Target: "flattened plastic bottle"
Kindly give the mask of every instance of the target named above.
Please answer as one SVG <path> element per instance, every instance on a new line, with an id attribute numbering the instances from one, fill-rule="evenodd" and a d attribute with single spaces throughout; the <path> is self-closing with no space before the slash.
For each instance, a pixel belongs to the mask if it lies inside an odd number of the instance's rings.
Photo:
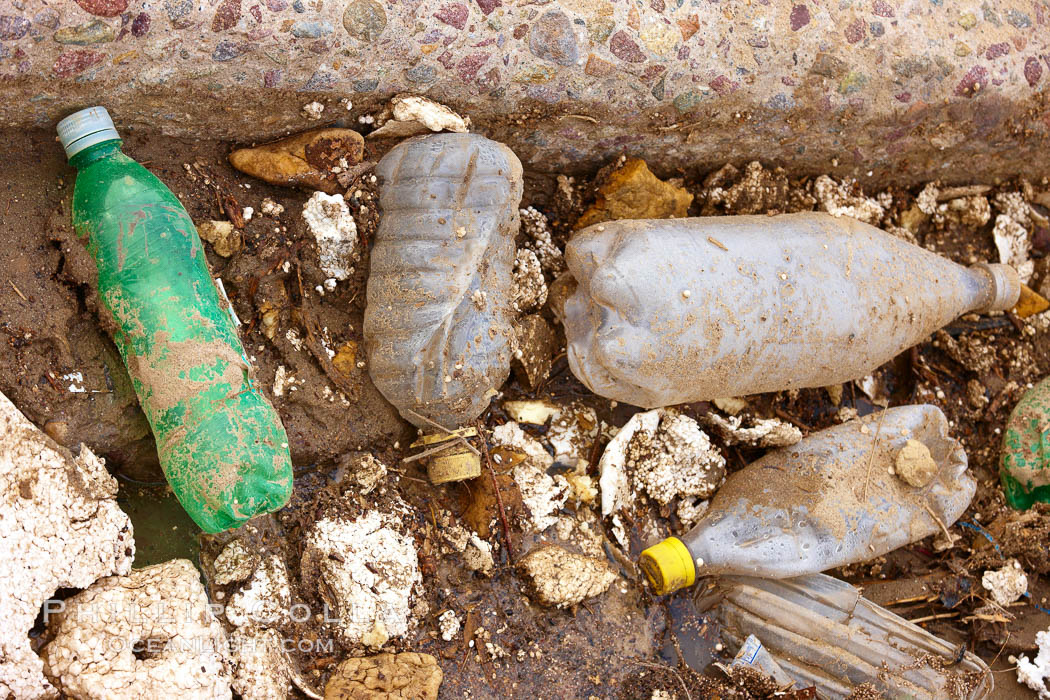
<path id="1" fill-rule="evenodd" d="M 370 374 L 378 389 L 401 413 L 405 419 L 419 427 L 429 427 L 428 419 L 451 430 L 466 425 L 480 414 L 509 374 L 512 337 L 511 278 L 523 183 L 521 163 L 508 147 L 475 134 L 443 133 L 410 139 L 393 148 L 379 163 L 376 170 L 382 180 L 380 199 L 383 214 L 371 254 L 364 327 Z"/>
<path id="2" fill-rule="evenodd" d="M 734 574 L 781 578 L 810 574 L 876 557 L 940 531 L 954 523 L 971 503 L 977 484 L 967 470 L 967 457 L 960 443 L 948 435 L 947 418 L 933 405 L 914 405 L 892 408 L 809 435 L 793 446 L 773 451 L 728 477 L 698 524 L 681 538 L 669 538 L 642 552 L 641 565 L 659 594 L 691 585 L 699 575 Z M 915 486 L 891 472 L 909 439 L 924 444 L 935 467 L 924 486 Z"/>
<path id="3" fill-rule="evenodd" d="M 966 268 L 860 221 L 815 212 L 776 216 L 737 216 L 608 222 L 582 230 L 571 239 L 566 250 L 567 264 L 578 285 L 564 308 L 569 364 L 575 375 L 597 395 L 648 408 L 796 388 L 824 386 L 860 378 L 964 313 L 1011 309 L 1021 293 L 1017 274 L 1006 265 L 984 264 Z"/>
<path id="4" fill-rule="evenodd" d="M 834 700 L 850 697 L 854 686 L 870 682 L 888 698 L 931 700 L 953 697 L 963 700 L 979 700 L 990 695 L 995 685 L 986 663 L 968 651 L 958 658 L 957 648 L 898 615 L 867 600 L 856 587 L 826 575 L 816 574 L 781 580 L 736 576 L 721 577 L 714 582 L 714 590 L 700 601 L 698 608 L 703 611 L 712 608 L 712 616 L 720 625 L 722 638 L 734 649 L 754 634 L 784 672 L 794 680 L 796 688 L 816 687 L 818 697 Z M 918 660 L 931 657 L 942 660 L 944 665 L 922 663 Z"/>
<path id="5" fill-rule="evenodd" d="M 1000 478 L 1007 501 L 1013 508 L 1028 509 L 1036 502 L 1050 503 L 1050 376 L 1025 393 L 1012 412 L 1004 433 L 1000 470 Z"/>

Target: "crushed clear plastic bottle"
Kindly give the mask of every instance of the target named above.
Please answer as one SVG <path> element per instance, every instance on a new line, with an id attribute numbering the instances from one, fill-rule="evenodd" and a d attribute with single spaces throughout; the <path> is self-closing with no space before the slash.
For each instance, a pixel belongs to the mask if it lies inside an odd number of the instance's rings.
<path id="1" fill-rule="evenodd" d="M 641 565 L 658 593 L 666 593 L 692 584 L 698 575 L 737 574 L 776 578 L 799 576 L 873 558 L 946 529 L 962 515 L 974 496 L 977 484 L 967 470 L 967 457 L 960 443 L 948 435 L 948 421 L 939 408 L 931 405 L 912 405 L 892 408 L 813 433 L 793 446 L 772 451 L 726 479 L 698 524 L 680 538 L 669 538 L 642 552 Z M 902 451 L 912 441 L 925 445 L 933 464 L 928 483 L 917 487 L 894 472 Z"/>
<path id="2" fill-rule="evenodd" d="M 1011 309 L 1017 302 L 1021 285 L 1014 270 L 1006 265 L 982 264 L 967 268 L 861 222 L 818 212 L 775 216 L 738 216 L 605 222 L 580 231 L 568 243 L 565 260 L 578 286 L 563 308 L 568 360 L 573 373 L 592 391 L 608 398 L 647 408 L 788 389 L 824 386 L 860 378 L 964 313 Z"/>
<path id="3" fill-rule="evenodd" d="M 451 430 L 465 425 L 479 415 L 509 374 L 513 334 L 512 271 L 523 184 L 521 163 L 508 147 L 475 134 L 443 133 L 410 139 L 391 149 L 375 169 L 382 181 L 380 199 L 383 214 L 372 251 L 364 329 L 370 375 L 379 390 L 401 413 L 405 419 L 419 427 L 433 427 L 433 422 Z"/>

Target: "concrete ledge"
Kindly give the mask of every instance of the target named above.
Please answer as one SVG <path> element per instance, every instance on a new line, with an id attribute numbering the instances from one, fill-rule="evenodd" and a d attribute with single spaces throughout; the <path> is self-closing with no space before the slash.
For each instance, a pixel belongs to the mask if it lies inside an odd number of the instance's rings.
<path id="1" fill-rule="evenodd" d="M 903 184 L 934 178 L 955 181 L 1021 174 L 1036 177 L 1050 173 L 1046 151 L 1050 129 L 1050 5 L 1044 0 L 1012 2 L 921 0 L 688 0 L 520 2 L 513 0 L 51 0 L 0 0 L 0 125 L 49 127 L 72 109 L 95 103 L 107 104 L 121 128 L 159 130 L 167 134 L 255 140 L 349 116 L 352 123 L 398 92 L 424 93 L 469 115 L 480 130 L 511 145 L 528 167 L 543 170 L 583 170 L 624 152 L 645 157 L 660 171 L 707 169 L 731 160 L 759 159 L 801 170 L 853 174 L 873 184 L 891 180 Z M 320 122 L 305 120 L 299 109 L 315 98 L 328 105 Z M 350 98 L 352 112 L 338 102 Z"/>

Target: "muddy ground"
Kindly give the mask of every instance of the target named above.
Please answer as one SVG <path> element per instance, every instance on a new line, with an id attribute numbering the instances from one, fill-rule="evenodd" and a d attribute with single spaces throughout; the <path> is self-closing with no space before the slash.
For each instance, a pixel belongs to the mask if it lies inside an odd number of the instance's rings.
<path id="1" fill-rule="evenodd" d="M 445 675 L 441 697 L 649 698 L 660 688 L 677 697 L 763 697 L 760 689 L 736 690 L 716 671 L 699 676 L 716 652 L 717 632 L 692 609 L 691 591 L 654 599 L 630 565 L 609 555 L 621 577 L 605 594 L 569 611 L 536 607 L 524 594 L 497 527 L 487 537 L 497 548 L 497 569 L 491 579 L 473 573 L 437 546 L 435 511 L 463 518 L 484 485 L 429 486 L 419 462 L 401 463 L 415 432 L 379 394 L 359 365 L 368 245 L 352 279 L 322 296 L 314 290 L 324 280 L 314 245 L 299 214 L 308 193 L 268 185 L 231 170 L 225 159 L 233 144 L 127 134 L 125 152 L 151 169 L 178 195 L 196 221 L 226 218 L 223 200 L 259 210 L 266 196 L 285 206 L 279 217 L 257 215 L 244 224 L 244 249 L 225 259 L 206 246 L 211 269 L 223 282 L 239 318 L 245 347 L 286 426 L 299 480 L 297 494 L 265 546 L 296 554 L 297 538 L 332 488 L 340 457 L 355 450 L 373 453 L 393 469 L 388 486 L 421 513 L 410 525 L 420 546 L 429 611 L 416 632 L 391 646 L 435 654 Z M 955 644 L 963 644 L 995 668 L 996 698 L 1019 692 L 1007 657 L 1034 649 L 1034 633 L 1049 627 L 1050 507 L 1019 514 L 1006 508 L 996 477 L 1001 428 L 1023 389 L 1050 373 L 1050 322 L 1000 317 L 962 320 L 878 370 L 869 395 L 856 384 L 844 385 L 836 404 L 825 388 L 751 397 L 749 410 L 761 417 L 780 417 L 809 432 L 876 409 L 875 404 L 933 403 L 942 408 L 966 449 L 979 491 L 947 550 L 930 538 L 884 557 L 833 573 L 864 588 L 870 598 Z M 0 148 L 11 156 L 0 174 L 0 215 L 5 237 L 0 285 L 0 388 L 28 417 L 65 445 L 88 444 L 125 480 L 125 495 L 162 480 L 149 431 L 114 347 L 100 325 L 90 284 L 90 262 L 68 230 L 69 203 L 74 175 L 49 131 L 0 135 Z M 738 166 L 737 173 L 674 173 L 695 196 L 691 214 L 763 213 L 817 208 L 813 178 Z M 913 217 L 919 188 L 894 191 L 881 225 L 911 228 L 918 242 L 961 263 L 998 260 L 988 224 Z M 523 203 L 546 214 L 560 245 L 591 196 L 589 181 L 558 181 L 557 173 L 527 173 Z M 560 352 L 548 381 L 533 393 L 516 373 L 504 389 L 504 398 L 531 396 L 588 404 L 608 424 L 621 426 L 634 410 L 593 396 L 572 377 Z M 997 612 L 988 607 L 980 581 L 982 572 L 1016 556 L 1028 574 L 1031 597 Z M 192 527 L 144 527 L 155 511 L 132 497 L 141 556 L 187 549 L 166 541 L 193 538 Z M 459 612 L 471 637 L 493 642 L 508 655 L 497 659 L 481 644 L 472 648 L 463 634 L 447 643 L 437 633 L 437 615 L 448 608 Z M 359 193 L 353 210 L 366 245 L 376 223 L 375 188 L 365 175 L 350 190 Z M 339 658 L 335 655 L 295 658 L 307 681 L 319 689 Z M 520 533 L 518 505 L 509 504 L 509 531 L 516 555 L 536 542 Z M 990 186 L 981 196 L 1026 191 L 1024 182 L 983 183 L 960 173 L 962 183 Z M 637 518 L 654 517 L 662 535 L 679 531 L 675 516 L 640 506 Z M 763 452 L 722 446 L 731 472 Z M 280 367 L 296 380 L 279 397 L 269 390 Z M 1045 255 L 1050 232 L 1036 224 L 1033 256 Z M 506 421 L 497 401 L 483 418 L 490 426 Z M 711 410 L 707 403 L 682 407 L 694 417 Z M 632 558 L 644 544 L 638 528 L 632 534 Z M 369 141 L 366 158 L 378 158 L 382 151 Z M 339 363 L 330 362 L 324 346 L 339 350 Z M 214 552 L 217 542 L 204 542 L 205 553 Z"/>

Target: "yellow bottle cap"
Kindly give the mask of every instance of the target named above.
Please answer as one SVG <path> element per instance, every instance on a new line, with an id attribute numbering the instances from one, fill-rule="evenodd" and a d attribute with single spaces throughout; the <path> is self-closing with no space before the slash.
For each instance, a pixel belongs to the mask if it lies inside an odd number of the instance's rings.
<path id="1" fill-rule="evenodd" d="M 641 553 L 639 563 L 657 594 L 664 595 L 692 585 L 696 578 L 696 569 L 691 555 L 682 541 L 674 537 L 670 537 L 648 548 Z"/>

